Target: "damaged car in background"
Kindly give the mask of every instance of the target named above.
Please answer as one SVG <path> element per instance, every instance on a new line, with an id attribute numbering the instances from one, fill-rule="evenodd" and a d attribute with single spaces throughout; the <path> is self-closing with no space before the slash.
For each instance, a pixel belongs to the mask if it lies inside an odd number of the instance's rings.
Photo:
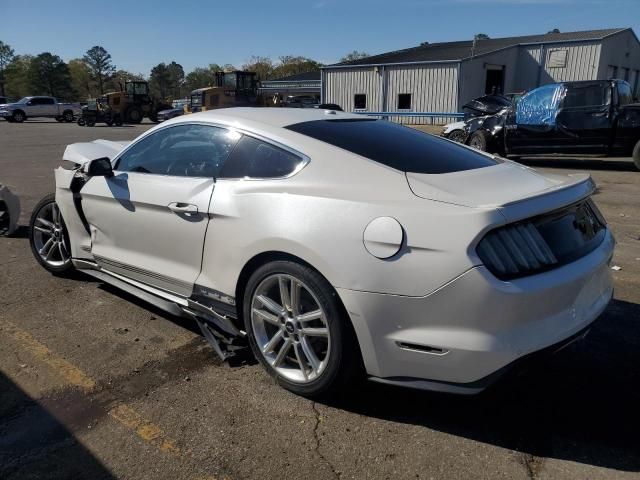
<path id="1" fill-rule="evenodd" d="M 0 236 L 8 236 L 12 234 L 17 230 L 20 213 L 20 201 L 18 197 L 10 191 L 8 187 L 0 183 Z"/>
<path id="2" fill-rule="evenodd" d="M 630 85 L 623 80 L 604 80 L 554 83 L 542 86 L 527 93 L 512 106 L 493 115 L 473 118 L 465 122 L 465 143 L 479 150 L 504 156 L 513 155 L 561 154 L 615 156 L 632 157 L 636 168 L 640 169 L 640 106 L 633 97 Z"/>
<path id="3" fill-rule="evenodd" d="M 130 143 L 102 141 L 69 145 L 64 154 L 65 165 L 55 170 L 55 193 L 44 197 L 32 212 L 29 237 L 33 255 L 44 269 L 61 276 L 77 269 L 172 313 L 194 319 L 219 356 L 226 359 L 248 348 L 281 386 L 298 394 L 315 397 L 352 385 L 360 375 L 385 384 L 465 394 L 478 393 L 525 360 L 553 351 L 583 336 L 610 301 L 613 290 L 610 266 L 615 241 L 592 198 L 596 186 L 588 175 L 548 175 L 441 138 L 386 121 L 320 109 L 228 108 L 174 118 L 148 130 Z"/>
<path id="4" fill-rule="evenodd" d="M 513 101 L 521 95 L 519 94 L 510 94 L 506 95 L 496 94 L 490 94 L 474 99 L 463 106 L 464 120 L 444 125 L 441 136 L 463 144 L 467 137 L 465 129 L 465 125 L 468 120 L 472 118 L 481 117 L 497 114 L 503 110 L 511 107 Z"/>

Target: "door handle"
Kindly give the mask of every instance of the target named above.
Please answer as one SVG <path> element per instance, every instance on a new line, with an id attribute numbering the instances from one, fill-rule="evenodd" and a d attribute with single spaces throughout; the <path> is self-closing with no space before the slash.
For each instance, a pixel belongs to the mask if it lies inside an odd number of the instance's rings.
<path id="1" fill-rule="evenodd" d="M 192 204 L 188 204 L 179 202 L 173 202 L 168 205 L 169 209 L 175 213 L 180 213 L 195 214 L 199 211 L 197 206 Z"/>

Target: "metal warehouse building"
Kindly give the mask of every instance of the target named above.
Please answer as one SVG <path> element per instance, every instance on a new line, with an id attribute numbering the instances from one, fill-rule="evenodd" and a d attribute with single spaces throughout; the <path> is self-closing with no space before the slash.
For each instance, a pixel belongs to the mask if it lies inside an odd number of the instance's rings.
<path id="1" fill-rule="evenodd" d="M 638 96 L 640 76 L 640 42 L 631 28 L 612 29 L 538 35 L 440 43 L 424 43 L 417 47 L 386 53 L 328 66 L 322 69 L 322 102 L 340 104 L 345 111 L 378 112 L 458 112 L 465 103 L 486 93 L 499 92 L 506 93 L 526 91 L 544 84 L 560 81 L 618 78 L 627 80 Z M 392 120 L 407 123 L 431 123 L 428 119 L 418 117 L 404 118 L 390 116 Z"/>

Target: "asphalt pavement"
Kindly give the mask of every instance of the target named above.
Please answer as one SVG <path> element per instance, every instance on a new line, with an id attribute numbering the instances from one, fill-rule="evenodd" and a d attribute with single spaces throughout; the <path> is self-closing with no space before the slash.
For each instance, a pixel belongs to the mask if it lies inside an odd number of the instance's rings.
<path id="1" fill-rule="evenodd" d="M 230 364 L 220 362 L 192 322 L 171 317 L 113 288 L 83 276 L 59 278 L 46 273 L 33 258 L 28 245 L 26 225 L 32 208 L 42 196 L 54 191 L 53 170 L 59 163 L 66 144 L 97 139 L 132 139 L 152 125 L 86 128 L 46 121 L 28 121 L 23 124 L 0 123 L 0 180 L 22 199 L 21 228 L 13 238 L 0 238 L 0 479 L 332 479 L 504 478 L 509 479 L 597 479 L 640 478 L 640 176 L 628 159 L 527 159 L 522 163 L 553 173 L 591 172 L 599 187 L 595 199 L 619 241 L 614 259 L 615 297 L 588 337 L 520 375 L 508 379 L 478 397 L 459 397 L 413 391 L 366 383 L 354 390 L 323 402 L 313 402 L 281 390 L 250 357 Z"/>

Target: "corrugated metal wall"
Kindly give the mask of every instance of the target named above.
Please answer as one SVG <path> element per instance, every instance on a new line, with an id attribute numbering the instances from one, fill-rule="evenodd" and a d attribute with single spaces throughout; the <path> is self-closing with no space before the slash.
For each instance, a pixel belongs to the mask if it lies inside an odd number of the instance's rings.
<path id="1" fill-rule="evenodd" d="M 428 112 L 458 112 L 458 64 L 449 63 L 433 65 L 392 66 L 386 67 L 387 85 L 387 111 Z M 419 117 L 390 117 L 390 120 L 407 124 L 420 124 L 433 123 L 440 124 L 451 119 L 439 118 L 431 119 Z M 411 109 L 405 110 L 398 110 L 398 94 L 411 94 Z"/>
<path id="2" fill-rule="evenodd" d="M 517 73 L 513 91 L 527 91 L 537 87 L 538 78 L 540 67 L 543 49 L 542 45 L 535 45 L 533 46 L 523 46 L 518 48 L 518 58 Z"/>
<path id="3" fill-rule="evenodd" d="M 382 108 L 382 78 L 381 71 L 376 72 L 373 67 L 363 67 L 345 69 L 325 70 L 323 78 L 324 82 L 324 92 L 323 103 L 334 103 L 340 105 L 344 111 L 350 112 L 354 111 L 354 94 L 366 94 L 366 107 L 365 111 L 380 111 Z"/>
<path id="4" fill-rule="evenodd" d="M 359 94 L 367 94 L 366 111 L 396 111 L 399 94 L 411 94 L 411 108 L 403 111 L 412 112 L 458 112 L 458 64 L 387 66 L 382 68 L 367 67 L 343 69 L 325 70 L 323 75 L 324 103 L 337 103 L 346 111 L 354 111 L 354 95 Z M 392 121 L 415 124 L 433 123 L 432 119 L 422 118 L 390 117 Z M 384 75 L 387 79 L 386 110 L 384 110 L 382 91 Z M 435 119 L 436 124 L 449 119 Z"/>
<path id="5" fill-rule="evenodd" d="M 546 54 L 545 67 L 540 84 L 543 85 L 549 83 L 563 81 L 573 81 L 597 79 L 601 41 L 576 44 L 549 44 L 545 45 Z M 550 57 L 554 50 L 566 50 L 566 66 L 553 68 L 550 63 Z"/>
<path id="6" fill-rule="evenodd" d="M 605 38 L 602 44 L 600 58 L 599 79 L 607 79 L 613 67 L 617 68 L 617 77 L 625 81 L 625 74 L 627 74 L 631 87 L 636 95 L 640 95 L 640 45 L 635 36 L 631 31 L 627 30 L 612 36 Z"/>

